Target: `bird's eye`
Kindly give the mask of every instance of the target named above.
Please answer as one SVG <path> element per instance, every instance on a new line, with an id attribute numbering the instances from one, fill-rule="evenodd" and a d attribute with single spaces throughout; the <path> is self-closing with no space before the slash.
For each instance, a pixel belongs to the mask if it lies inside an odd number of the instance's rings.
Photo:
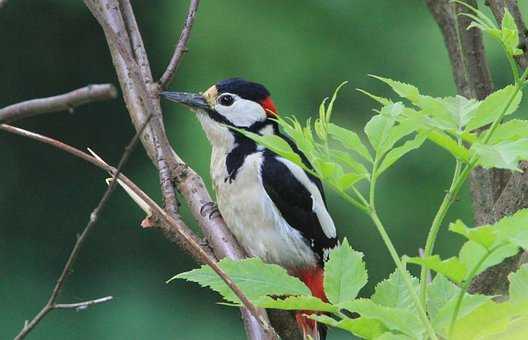
<path id="1" fill-rule="evenodd" d="M 229 106 L 233 104 L 234 100 L 233 96 L 227 94 L 220 97 L 219 96 L 218 102 L 223 106 Z"/>

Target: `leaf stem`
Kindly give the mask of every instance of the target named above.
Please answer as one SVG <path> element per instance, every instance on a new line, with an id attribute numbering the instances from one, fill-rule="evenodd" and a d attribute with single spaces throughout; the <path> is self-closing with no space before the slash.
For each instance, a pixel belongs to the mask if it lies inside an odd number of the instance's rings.
<path id="1" fill-rule="evenodd" d="M 459 313 L 463 299 L 467 292 L 472 281 L 479 269 L 489 256 L 495 251 L 503 245 L 500 245 L 488 251 L 479 261 L 472 270 L 467 278 L 464 283 L 457 297 L 453 314 L 451 320 L 449 328 L 449 333 L 448 339 L 451 339 L 454 329 L 455 323 Z"/>
<path id="2" fill-rule="evenodd" d="M 409 292 L 413 301 L 417 308 L 419 318 L 425 327 L 430 339 L 437 340 L 437 337 L 430 321 L 427 316 L 424 307 L 420 302 L 419 296 L 414 288 L 410 277 L 399 257 L 399 256 L 376 211 L 372 205 L 369 215 L 377 228 L 396 266 L 401 273 L 404 280 L 405 285 Z"/>
<path id="3" fill-rule="evenodd" d="M 462 166 L 461 165 L 461 161 L 457 159 L 451 184 L 433 220 L 431 227 L 427 236 L 426 244 L 424 250 L 424 257 L 427 257 L 431 255 L 434 247 L 437 236 L 443 221 L 449 209 L 463 182 L 460 175 Z M 422 305 L 426 308 L 427 302 L 427 277 L 429 274 L 429 270 L 423 265 L 420 275 L 420 296 Z"/>
<path id="4" fill-rule="evenodd" d="M 446 214 L 468 176 L 477 164 L 479 158 L 475 153 L 470 159 L 467 165 L 460 171 L 461 164 L 457 159 L 457 164 L 451 185 L 449 190 L 446 194 L 435 216 L 431 227 L 428 234 L 424 251 L 424 257 L 432 256 L 434 246 L 438 233 Z M 514 92 L 501 113 L 494 121 L 491 126 L 486 132 L 483 139 L 483 144 L 488 143 L 490 139 L 519 92 L 523 87 L 528 75 L 528 67 L 516 82 Z M 426 292 L 427 284 L 425 279 L 430 270 L 422 266 L 420 278 L 420 295 L 422 303 L 426 306 Z"/>
<path id="5" fill-rule="evenodd" d="M 375 225 L 393 260 L 396 266 L 401 273 L 405 284 L 418 310 L 418 316 L 425 327 L 430 338 L 433 339 L 437 339 L 431 323 L 425 311 L 424 304 L 420 303 L 420 300 L 412 284 L 411 279 L 402 262 L 387 232 L 376 211 L 375 204 L 375 193 L 377 177 L 377 174 L 379 159 L 378 155 L 376 154 L 373 165 L 371 176 L 369 191 L 369 216 Z"/>
<path id="6" fill-rule="evenodd" d="M 483 144 L 487 144 L 492 136 L 492 135 L 500 123 L 517 95 L 521 90 L 524 86 L 525 81 L 528 74 L 528 67 L 523 73 L 520 79 L 517 79 L 515 85 L 515 89 L 513 94 L 508 101 L 506 106 L 497 119 L 493 122 L 491 126 L 486 132 L 483 140 Z"/>

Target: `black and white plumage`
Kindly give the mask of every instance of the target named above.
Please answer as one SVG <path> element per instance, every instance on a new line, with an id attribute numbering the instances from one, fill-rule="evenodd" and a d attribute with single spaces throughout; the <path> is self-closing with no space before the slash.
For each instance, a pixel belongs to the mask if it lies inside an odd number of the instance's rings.
<path id="1" fill-rule="evenodd" d="M 281 265 L 292 274 L 300 277 L 310 288 L 314 295 L 324 299 L 322 269 L 325 253 L 337 244 L 336 229 L 333 221 L 327 210 L 322 185 L 318 179 L 308 174 L 299 166 L 262 147 L 229 127 L 235 127 L 261 134 L 280 134 L 276 123 L 272 119 L 277 113 L 268 91 L 264 86 L 237 78 L 220 81 L 201 95 L 196 94 L 171 92 L 163 94 L 170 99 L 187 105 L 195 112 L 212 146 L 211 165 L 211 174 L 217 198 L 218 207 L 228 227 L 248 254 L 259 257 L 267 262 Z M 309 167 L 308 161 L 292 142 L 287 141 Z"/>

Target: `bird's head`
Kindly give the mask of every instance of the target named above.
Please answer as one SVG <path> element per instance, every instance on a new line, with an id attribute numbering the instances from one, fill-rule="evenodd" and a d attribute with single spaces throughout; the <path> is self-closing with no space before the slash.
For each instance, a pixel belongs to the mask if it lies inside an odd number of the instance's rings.
<path id="1" fill-rule="evenodd" d="M 174 92 L 162 92 L 161 95 L 170 100 L 185 105 L 196 113 L 211 143 L 215 146 L 231 142 L 235 131 L 229 127 L 244 129 L 261 134 L 274 134 L 277 130 L 276 123 L 269 118 L 277 118 L 277 111 L 268 91 L 263 85 L 238 78 L 230 78 L 217 83 L 202 93 Z"/>

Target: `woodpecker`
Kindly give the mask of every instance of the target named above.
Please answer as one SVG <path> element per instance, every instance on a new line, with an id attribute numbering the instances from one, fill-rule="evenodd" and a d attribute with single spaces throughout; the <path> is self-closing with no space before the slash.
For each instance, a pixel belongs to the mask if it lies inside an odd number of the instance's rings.
<path id="1" fill-rule="evenodd" d="M 230 127 L 242 129 L 263 135 L 275 134 L 285 139 L 301 158 L 307 168 L 311 168 L 311 164 L 295 144 L 280 132 L 277 122 L 273 119 L 279 115 L 269 92 L 263 85 L 238 78 L 230 78 L 217 83 L 202 93 L 172 92 L 162 92 L 163 96 L 172 101 L 183 104 L 195 112 L 212 147 L 210 170 L 219 210 L 230 230 L 249 256 L 258 257 L 264 261 L 282 266 L 291 274 L 302 280 L 310 289 L 313 295 L 326 301 L 323 286 L 323 265 L 329 250 L 337 245 L 336 227 L 327 209 L 322 185 L 319 179 L 304 171 L 301 167 L 254 142 Z M 306 339 L 309 334 L 314 339 L 325 339 L 327 329 L 298 313 L 296 319 Z"/>

